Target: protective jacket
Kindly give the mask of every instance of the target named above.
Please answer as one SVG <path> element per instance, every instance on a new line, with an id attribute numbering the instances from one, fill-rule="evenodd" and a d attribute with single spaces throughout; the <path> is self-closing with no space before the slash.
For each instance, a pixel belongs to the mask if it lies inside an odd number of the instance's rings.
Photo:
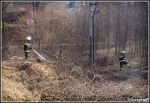
<path id="1" fill-rule="evenodd" d="M 24 43 L 24 52 L 29 52 L 27 53 L 31 52 L 28 50 L 32 49 L 31 44 L 30 46 L 30 41 L 28 40 L 27 39 Z"/>
<path id="2" fill-rule="evenodd" d="M 119 61 L 122 62 L 126 61 L 126 59 L 124 53 L 121 53 L 119 57 Z"/>

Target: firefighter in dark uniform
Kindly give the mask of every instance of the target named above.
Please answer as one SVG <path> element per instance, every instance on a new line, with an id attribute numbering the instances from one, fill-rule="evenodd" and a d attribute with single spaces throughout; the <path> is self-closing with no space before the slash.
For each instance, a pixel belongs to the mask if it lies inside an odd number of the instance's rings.
<path id="1" fill-rule="evenodd" d="M 30 54 L 30 49 L 32 49 L 31 45 L 30 44 L 31 37 L 27 37 L 27 38 L 24 43 L 24 47 L 25 59 L 29 58 L 28 57 L 29 52 Z"/>
<path id="2" fill-rule="evenodd" d="M 124 52 L 123 50 L 119 57 L 120 67 L 120 71 L 122 71 L 122 69 L 123 65 L 127 65 L 127 66 L 130 70 L 131 68 L 128 63 L 129 62 L 126 62 L 125 54 L 125 50 Z"/>

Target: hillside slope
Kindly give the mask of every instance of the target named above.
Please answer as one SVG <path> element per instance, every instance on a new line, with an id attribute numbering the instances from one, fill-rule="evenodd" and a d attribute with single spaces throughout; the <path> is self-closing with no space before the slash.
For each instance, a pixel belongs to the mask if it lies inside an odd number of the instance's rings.
<path id="1" fill-rule="evenodd" d="M 25 60 L 21 57 L 15 57 L 15 56 L 6 61 L 2 61 L 2 101 L 126 101 L 130 98 L 144 99 L 148 98 L 148 83 L 147 79 L 148 71 L 146 70 L 142 70 L 133 68 L 133 70 L 126 70 L 120 71 L 117 69 L 110 66 L 104 67 L 103 68 L 99 66 L 91 69 L 87 68 L 81 68 L 80 66 L 64 67 L 60 67 L 59 64 L 51 62 L 46 62 L 29 60 Z"/>

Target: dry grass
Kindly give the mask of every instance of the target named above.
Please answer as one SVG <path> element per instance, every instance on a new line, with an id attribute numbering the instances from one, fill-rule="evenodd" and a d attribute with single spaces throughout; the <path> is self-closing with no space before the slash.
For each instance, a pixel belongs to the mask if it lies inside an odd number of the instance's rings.
<path id="1" fill-rule="evenodd" d="M 12 101 L 10 100 L 17 101 L 127 101 L 129 97 L 130 98 L 134 98 L 143 99 L 148 98 L 148 83 L 147 79 L 142 77 L 143 73 L 148 73 L 145 71 L 138 71 L 138 69 L 134 71 L 130 71 L 125 69 L 124 67 L 123 71 L 119 71 L 118 65 L 116 64 L 112 66 L 99 66 L 95 65 L 89 68 L 82 68 L 82 66 L 77 66 L 63 63 L 61 66 L 57 63 L 47 62 L 48 63 L 43 63 L 27 61 L 22 61 L 18 59 L 15 58 L 11 58 L 9 61 L 3 61 L 2 64 L 2 80 L 3 78 L 2 84 L 3 84 L 2 88 L 3 92 L 2 93 L 3 101 Z M 22 87 L 26 91 L 24 95 L 32 94 L 34 98 L 30 98 L 26 96 L 25 95 L 23 99 L 14 99 L 16 96 L 12 90 L 11 93 L 7 90 L 10 86 L 15 89 L 17 95 L 23 95 L 23 93 L 19 91 Z M 13 87 L 10 85 L 6 86 L 8 81 L 13 81 L 13 85 L 16 85 Z M 9 94 L 13 95 L 14 98 L 9 99 L 4 97 L 10 96 L 9 95 Z M 16 62 L 14 65 L 13 60 L 14 59 L 16 59 Z M 17 85 L 18 82 L 21 86 L 19 88 Z"/>

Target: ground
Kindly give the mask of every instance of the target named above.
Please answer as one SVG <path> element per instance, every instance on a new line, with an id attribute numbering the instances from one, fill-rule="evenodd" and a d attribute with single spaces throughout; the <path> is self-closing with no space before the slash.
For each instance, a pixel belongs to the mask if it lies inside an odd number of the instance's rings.
<path id="1" fill-rule="evenodd" d="M 147 68 L 141 68 L 137 62 L 132 61 L 131 65 L 132 69 L 130 70 L 124 67 L 123 71 L 119 71 L 118 65 L 114 66 L 100 67 L 102 66 L 96 66 L 91 69 L 87 68 L 83 68 L 80 66 L 63 67 L 62 67 L 57 63 L 47 61 L 47 62 L 43 61 L 39 59 L 35 60 L 29 59 L 31 60 L 25 60 L 21 57 L 14 56 L 8 60 L 2 62 L 2 101 L 127 101 L 132 98 L 137 99 L 144 99 L 148 98 L 148 72 Z"/>

